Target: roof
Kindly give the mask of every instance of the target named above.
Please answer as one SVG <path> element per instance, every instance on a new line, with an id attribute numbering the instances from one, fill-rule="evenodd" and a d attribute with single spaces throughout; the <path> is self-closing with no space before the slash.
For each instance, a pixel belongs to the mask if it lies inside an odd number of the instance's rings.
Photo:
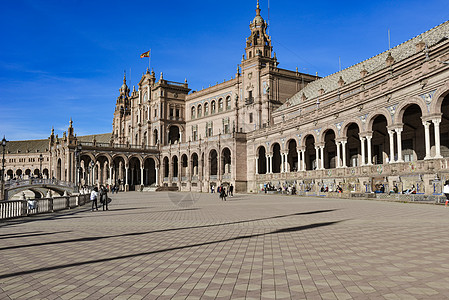
<path id="1" fill-rule="evenodd" d="M 301 90 L 293 96 L 285 103 L 276 110 L 279 111 L 283 110 L 290 106 L 300 104 L 303 93 L 308 100 L 316 97 L 320 94 L 318 90 L 323 89 L 327 93 L 338 89 L 339 87 L 338 82 L 341 77 L 347 85 L 361 79 L 361 71 L 365 69 L 369 74 L 371 74 L 387 68 L 386 60 L 390 52 L 394 59 L 395 63 L 406 59 L 416 54 L 416 47 L 415 45 L 422 41 L 429 47 L 430 47 L 440 42 L 441 40 L 449 38 L 449 20 L 443 23 L 401 44 L 393 48 L 350 67 L 312 82 L 307 85 Z"/>
<path id="2" fill-rule="evenodd" d="M 23 153 L 44 153 L 48 151 L 49 147 L 49 139 L 42 139 L 38 140 L 34 140 L 12 141 L 8 141 L 6 147 L 6 153 L 12 154 Z M 102 143 L 110 143 L 111 133 L 105 133 L 103 134 L 91 135 L 81 136 L 77 136 L 78 141 L 85 142 L 91 142 L 95 138 L 97 142 Z"/>

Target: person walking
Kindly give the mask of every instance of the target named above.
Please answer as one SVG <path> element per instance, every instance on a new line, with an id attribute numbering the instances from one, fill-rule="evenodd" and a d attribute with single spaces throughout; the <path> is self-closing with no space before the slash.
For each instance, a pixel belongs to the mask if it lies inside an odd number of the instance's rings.
<path id="1" fill-rule="evenodd" d="M 220 197 L 222 200 L 223 202 L 223 200 L 226 201 L 226 189 L 223 187 L 221 187 L 220 192 Z"/>
<path id="2" fill-rule="evenodd" d="M 100 196 L 100 200 L 102 204 L 102 207 L 103 211 L 106 210 L 108 210 L 108 203 L 107 188 L 103 186 L 101 186 Z"/>
<path id="3" fill-rule="evenodd" d="M 96 209 L 98 212 L 98 204 L 97 200 L 98 196 L 98 188 L 96 187 L 94 187 L 91 192 L 90 197 L 90 199 L 92 203 L 92 209 L 90 210 L 94 211 L 94 204 Z"/>
<path id="4" fill-rule="evenodd" d="M 231 182 L 229 189 L 229 193 L 230 197 L 233 197 L 233 192 L 234 188 Z"/>
<path id="5" fill-rule="evenodd" d="M 445 204 L 446 208 L 448 206 L 449 198 L 449 180 L 447 181 L 446 181 L 443 187 L 443 192 L 446 197 L 446 201 Z"/>

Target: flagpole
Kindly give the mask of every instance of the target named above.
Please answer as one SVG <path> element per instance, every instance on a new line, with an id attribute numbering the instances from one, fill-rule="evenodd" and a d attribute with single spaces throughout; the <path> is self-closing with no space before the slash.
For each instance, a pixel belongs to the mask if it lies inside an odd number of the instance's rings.
<path id="1" fill-rule="evenodd" d="M 150 64 L 151 58 L 151 49 L 150 47 L 149 56 L 149 72 L 151 72 Z"/>

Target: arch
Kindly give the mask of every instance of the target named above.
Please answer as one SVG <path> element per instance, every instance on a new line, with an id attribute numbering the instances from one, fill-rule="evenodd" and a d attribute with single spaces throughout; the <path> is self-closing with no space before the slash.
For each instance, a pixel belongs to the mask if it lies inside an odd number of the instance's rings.
<path id="1" fill-rule="evenodd" d="M 231 150 L 227 147 L 226 147 L 222 149 L 221 158 L 221 174 L 231 174 L 232 171 L 231 166 L 232 162 L 231 157 Z"/>
<path id="2" fill-rule="evenodd" d="M 372 148 L 372 153 L 371 162 L 375 164 L 380 164 L 387 163 L 387 157 L 390 158 L 390 149 L 389 145 L 390 145 L 389 139 L 390 139 L 387 128 L 388 124 L 388 120 L 386 116 L 382 114 L 377 114 L 370 120 L 369 129 L 372 133 L 372 142 L 371 140 Z"/>
<path id="3" fill-rule="evenodd" d="M 40 175 L 40 170 L 36 168 L 35 170 L 34 168 L 33 175 L 36 177 L 40 177 L 41 173 Z"/>
<path id="4" fill-rule="evenodd" d="M 109 162 L 107 163 L 111 163 L 112 162 L 112 158 L 111 154 L 103 152 L 100 152 L 102 153 L 98 153 L 95 157 L 95 160 L 97 160 L 102 157 L 107 158 L 105 159 Z"/>
<path id="5" fill-rule="evenodd" d="M 333 132 L 336 138 L 338 130 L 336 126 L 334 125 L 329 125 L 327 126 L 321 130 L 319 138 L 319 143 L 325 143 L 325 136 L 329 131 L 333 131 Z"/>
<path id="6" fill-rule="evenodd" d="M 320 159 L 324 159 L 324 160 L 323 164 L 325 169 L 336 168 L 336 160 L 337 158 L 336 153 L 337 149 L 335 141 L 336 137 L 336 134 L 334 130 L 330 128 L 328 128 L 322 133 L 324 146 L 324 152 L 323 150 L 324 155 L 325 156 Z"/>
<path id="7" fill-rule="evenodd" d="M 202 105 L 200 104 L 198 104 L 197 109 L 197 116 L 198 118 L 202 117 Z"/>
<path id="8" fill-rule="evenodd" d="M 172 144 L 173 144 L 180 141 L 180 129 L 179 127 L 175 125 L 171 125 L 169 128 L 168 139 L 169 143 Z"/>
<path id="9" fill-rule="evenodd" d="M 355 124 L 358 128 L 360 133 L 361 131 L 362 133 L 363 127 L 361 121 L 357 119 L 351 119 L 349 120 L 344 122 L 342 125 L 340 137 L 345 138 L 347 138 L 348 137 L 347 132 L 348 132 L 348 128 L 353 124 Z"/>
<path id="10" fill-rule="evenodd" d="M 129 164 L 128 171 L 128 180 L 129 190 L 133 191 L 137 189 L 137 186 L 141 185 L 143 183 L 141 175 L 142 158 L 136 155 L 134 155 L 129 158 L 128 166 Z"/>
<path id="11" fill-rule="evenodd" d="M 156 170 L 157 162 L 155 158 L 153 157 L 146 157 L 144 160 L 144 165 L 143 163 L 144 169 L 144 174 L 143 183 L 145 186 L 149 186 L 154 184 L 157 182 L 156 177 Z"/>
<path id="12" fill-rule="evenodd" d="M 217 176 L 218 174 L 218 155 L 217 150 L 213 149 L 212 148 L 209 152 L 209 174 L 212 178 L 212 176 Z"/>
<path id="13" fill-rule="evenodd" d="M 26 175 L 29 179 L 31 176 L 31 170 L 27 168 L 25 171 L 25 177 Z"/>
<path id="14" fill-rule="evenodd" d="M 313 131 L 309 131 L 307 132 L 301 137 L 301 141 L 300 144 L 305 146 L 306 144 L 306 140 L 311 137 L 313 138 L 314 142 L 317 141 L 317 137 L 315 132 Z"/>
<path id="15" fill-rule="evenodd" d="M 347 142 L 346 145 L 346 158 L 348 158 L 346 162 L 350 167 L 354 167 L 359 165 L 359 160 L 361 156 L 361 145 L 360 136 L 361 128 L 357 122 L 349 122 L 345 128 L 345 133 L 344 137 L 345 137 Z"/>
<path id="16" fill-rule="evenodd" d="M 274 143 L 272 146 L 272 172 L 275 173 L 280 173 L 281 167 L 281 148 L 279 143 Z"/>
<path id="17" fill-rule="evenodd" d="M 181 180 L 187 180 L 188 162 L 188 158 L 186 154 L 182 154 L 181 157 L 181 167 L 180 174 Z"/>
<path id="18" fill-rule="evenodd" d="M 215 114 L 216 112 L 216 102 L 217 101 L 213 100 L 211 102 L 211 114 Z"/>
<path id="19" fill-rule="evenodd" d="M 199 161 L 198 154 L 194 152 L 194 153 L 191 154 L 191 170 L 192 180 L 197 180 L 198 178 L 199 171 L 198 169 L 199 165 Z"/>
<path id="20" fill-rule="evenodd" d="M 179 176 L 178 161 L 178 157 L 177 155 L 173 155 L 171 159 L 172 174 L 172 178 L 178 178 Z"/>
<path id="21" fill-rule="evenodd" d="M 402 155 L 399 159 L 405 161 L 405 162 L 419 160 L 423 160 L 425 156 L 425 148 L 424 127 L 422 123 L 422 119 L 423 113 L 422 109 L 417 103 L 412 103 L 407 105 L 403 105 L 400 114 L 403 117 L 397 121 L 403 124 L 401 137 Z"/>
<path id="22" fill-rule="evenodd" d="M 287 158 L 287 171 L 290 172 L 294 172 L 298 170 L 298 160 L 297 147 L 297 143 L 296 139 L 292 138 L 287 141 L 287 147 L 288 151 Z"/>
<path id="23" fill-rule="evenodd" d="M 258 174 L 264 174 L 268 173 L 267 167 L 266 156 L 266 150 L 265 146 L 262 145 L 258 147 L 256 152 L 258 156 Z"/>
<path id="24" fill-rule="evenodd" d="M 6 171 L 7 178 L 6 176 L 6 178 L 10 180 L 11 179 L 13 179 L 14 175 L 14 174 L 13 170 L 9 169 Z"/>
<path id="25" fill-rule="evenodd" d="M 163 171 L 164 178 L 167 178 L 168 180 L 169 174 L 169 159 L 166 155 L 163 159 L 163 169 L 164 173 Z"/>
<path id="26" fill-rule="evenodd" d="M 403 116 L 406 109 L 412 105 L 416 105 L 420 108 L 422 116 L 423 114 L 424 116 L 427 112 L 427 108 L 424 102 L 421 98 L 417 96 L 412 96 L 414 97 L 408 97 L 404 100 L 399 103 L 396 109 L 396 112 L 394 118 L 394 124 L 398 124 L 402 123 Z"/>
<path id="27" fill-rule="evenodd" d="M 305 160 L 305 169 L 308 170 L 313 170 L 317 168 L 317 160 L 315 148 L 315 143 L 316 139 L 314 134 L 308 133 L 310 134 L 305 135 L 303 139 L 303 144 L 305 148 L 304 158 Z"/>
<path id="28" fill-rule="evenodd" d="M 373 125 L 374 120 L 379 116 L 383 116 L 386 120 L 387 122 L 387 126 L 389 126 L 393 125 L 393 121 L 390 113 L 384 108 L 379 108 L 381 109 L 376 109 L 375 111 L 370 113 L 367 117 L 366 126 L 366 130 L 368 131 L 372 131 Z"/>
<path id="29" fill-rule="evenodd" d="M 218 101 L 218 112 L 224 111 L 223 110 L 223 98 L 219 98 Z"/>
<path id="30" fill-rule="evenodd" d="M 49 170 L 46 168 L 44 168 L 42 172 L 43 176 L 44 179 L 48 179 L 49 177 Z"/>

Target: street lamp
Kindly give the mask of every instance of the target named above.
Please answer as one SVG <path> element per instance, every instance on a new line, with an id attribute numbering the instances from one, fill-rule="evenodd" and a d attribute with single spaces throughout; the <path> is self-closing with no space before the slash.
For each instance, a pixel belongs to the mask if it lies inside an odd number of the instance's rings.
<path id="1" fill-rule="evenodd" d="M 41 179 L 43 178 L 42 173 L 42 164 L 43 160 L 43 156 L 42 152 L 39 156 L 40 166 L 39 178 Z"/>
<path id="2" fill-rule="evenodd" d="M 4 188 L 5 184 L 4 176 L 5 172 L 5 152 L 7 141 L 4 136 L 2 140 L 2 144 L 1 144 L 3 148 L 2 161 L 2 168 L 1 177 L 2 193 L 3 199 L 6 199 L 5 190 Z"/>

